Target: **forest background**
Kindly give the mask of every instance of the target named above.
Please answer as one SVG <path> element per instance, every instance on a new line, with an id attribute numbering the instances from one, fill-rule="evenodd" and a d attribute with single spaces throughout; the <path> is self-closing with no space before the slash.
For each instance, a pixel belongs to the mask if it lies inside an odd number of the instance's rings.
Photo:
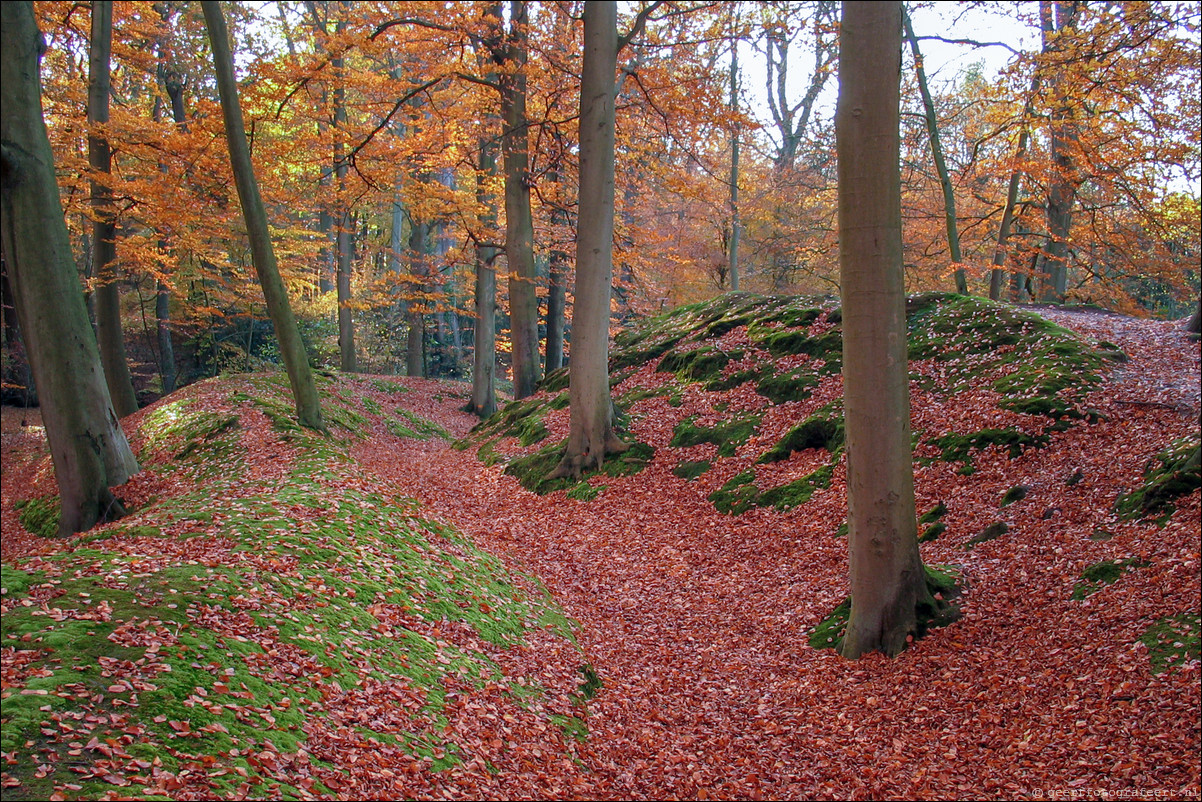
<path id="1" fill-rule="evenodd" d="M 580 3 L 299 2 L 225 5 L 234 37 L 243 107 L 280 266 L 315 364 L 374 373 L 468 378 L 477 330 L 493 330 L 502 390 L 525 396 L 538 376 L 562 365 L 570 347 L 579 146 Z M 908 27 L 903 69 L 902 181 L 907 291 L 945 289 L 1017 301 L 1091 304 L 1130 314 L 1177 318 L 1197 310 L 1199 267 L 1199 8 L 1195 3 L 1044 3 L 962 3 L 946 31 Z M 613 330 L 638 317 L 729 291 L 838 294 L 834 127 L 829 98 L 837 79 L 838 4 L 822 1 L 784 3 L 672 3 L 623 9 L 622 31 L 640 14 L 643 26 L 619 57 Z M 260 291 L 249 278 L 250 251 L 233 187 L 213 67 L 198 3 L 116 2 L 114 8 L 108 120 L 89 115 L 90 5 L 39 1 L 35 10 L 48 47 L 42 65 L 44 106 L 74 250 L 102 345 L 130 366 L 129 384 L 141 405 L 199 377 L 275 364 L 280 356 Z M 5 277 L 2 386 L 7 399 L 30 400 L 33 392 Z M 950 43 L 972 52 L 1009 54 L 997 73 L 972 60 L 955 74 L 924 75 L 921 50 Z M 1029 32 L 1018 41 L 985 42 L 959 32 L 970 15 L 1012 21 L 989 30 Z M 94 223 L 115 224 L 115 259 L 96 258 Z M 89 137 L 106 140 L 113 156 L 107 170 L 89 162 Z"/>

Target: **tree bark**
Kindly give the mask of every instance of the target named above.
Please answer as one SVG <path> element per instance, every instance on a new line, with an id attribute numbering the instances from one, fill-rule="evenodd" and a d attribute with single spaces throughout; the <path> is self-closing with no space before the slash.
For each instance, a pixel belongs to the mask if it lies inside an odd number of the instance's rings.
<path id="1" fill-rule="evenodd" d="M 925 111 L 924 117 L 928 131 L 933 161 L 939 176 L 945 204 L 945 224 L 951 260 L 954 266 L 954 279 L 957 293 L 968 295 L 967 277 L 962 265 L 962 256 L 957 223 L 954 191 L 941 144 L 935 107 L 927 82 L 923 60 L 908 14 L 903 9 L 903 25 L 914 59 L 916 76 Z"/>
<path id="2" fill-rule="evenodd" d="M 1186 331 L 1195 334 L 1202 332 L 1202 299 L 1199 299 L 1195 311 L 1186 324 Z"/>
<path id="3" fill-rule="evenodd" d="M 546 323 L 546 334 L 544 350 L 545 369 L 548 374 L 564 366 L 564 338 L 567 286 L 569 269 L 568 253 L 557 245 L 551 249 L 548 262 L 548 289 Z M 566 228 L 569 224 L 569 214 L 562 205 L 555 205 L 551 211 L 551 224 L 557 231 Z M 563 181 L 558 164 L 549 171 L 549 179 L 557 185 Z"/>
<path id="4" fill-rule="evenodd" d="M 510 31 L 498 62 L 505 67 L 499 74 L 503 127 L 502 148 L 503 152 L 506 222 L 506 251 L 509 274 L 509 295 L 514 393 L 515 400 L 533 394 L 539 377 L 537 277 L 533 249 L 533 222 L 530 203 L 529 136 L 526 108 L 527 84 L 525 72 L 527 57 L 527 4 L 522 0 L 510 0 Z"/>
<path id="5" fill-rule="evenodd" d="M 109 488 L 126 482 L 139 468 L 115 415 L 72 256 L 54 168 L 53 157 L 42 114 L 38 61 L 44 45 L 35 21 L 31 2 L 0 3 L 0 130 L 0 239 L 16 302 L 21 329 L 36 382 L 61 500 L 60 535 L 68 535 L 124 514 L 123 506 Z"/>
<path id="6" fill-rule="evenodd" d="M 851 610 L 841 654 L 853 659 L 876 649 L 893 656 L 903 650 L 916 625 L 916 605 L 929 596 L 917 543 L 909 410 L 899 168 L 900 54 L 903 5 L 899 2 L 843 3 L 836 130 L 838 161 L 840 266 L 844 346 L 843 369 L 848 475 L 847 479 Z"/>
<path id="7" fill-rule="evenodd" d="M 259 191 L 248 146 L 233 67 L 233 62 L 224 16 L 217 0 L 203 0 L 202 6 L 214 59 L 228 146 L 236 185 L 250 241 L 253 261 L 273 324 L 293 394 L 299 423 L 308 428 L 325 432 L 317 389 L 286 289 L 279 272 L 271 240 L 266 213 Z"/>
<path id="8" fill-rule="evenodd" d="M 95 295 L 96 327 L 102 363 L 111 398 L 118 418 L 137 412 L 138 406 L 127 361 L 121 319 L 121 307 L 116 258 L 116 232 L 111 187 L 103 180 L 97 180 L 96 175 L 111 176 L 111 150 L 106 136 L 96 128 L 109 122 L 110 62 L 113 8 L 111 0 L 93 0 L 89 62 L 88 118 L 89 122 L 88 148 L 89 164 L 94 174 L 91 183 L 92 228 L 94 241 L 92 274 L 97 280 Z"/>
<path id="9" fill-rule="evenodd" d="M 1048 241 L 1042 261 L 1040 300 L 1045 303 L 1064 303 L 1067 292 L 1067 268 L 1073 209 L 1076 199 L 1077 177 L 1070 144 L 1076 137 L 1071 106 L 1063 86 L 1064 80 L 1063 67 L 1054 64 L 1051 84 L 1055 106 L 1050 116 L 1050 147 L 1052 163 L 1052 174 L 1049 184 L 1046 206 Z M 1064 45 L 1058 40 L 1074 29 L 1078 8 L 1076 2 L 1056 2 L 1041 0 L 1040 5 L 1044 52 L 1060 52 Z"/>
<path id="10" fill-rule="evenodd" d="M 729 239 L 728 262 L 728 270 L 731 291 L 735 292 L 739 291 L 739 272 L 738 267 L 740 234 L 739 195 L 738 191 L 740 146 L 740 129 L 737 122 L 733 124 L 731 144 L 732 149 L 729 182 L 729 209 L 731 230 Z M 730 107 L 732 115 L 738 115 L 738 57 L 737 52 L 738 42 L 732 24 L 730 78 Z"/>
<path id="11" fill-rule="evenodd" d="M 569 370 L 570 432 L 565 454 L 551 475 L 580 477 L 583 471 L 602 466 L 606 454 L 622 452 L 627 447 L 613 431 L 613 409 L 608 380 L 608 349 L 612 272 L 614 205 L 615 76 L 617 53 L 616 4 L 612 2 L 588 2 L 584 8 L 584 46 L 580 108 L 580 178 L 572 352 Z"/>
<path id="12" fill-rule="evenodd" d="M 344 157 L 345 146 L 341 138 L 347 125 L 345 78 L 343 71 L 344 62 L 342 55 L 331 58 L 331 66 L 336 83 L 333 94 L 334 104 L 333 126 L 335 130 L 334 164 L 339 200 L 336 242 L 336 282 L 338 309 L 338 334 L 341 369 L 346 372 L 357 372 L 354 321 L 351 307 L 352 299 L 351 285 L 352 269 L 354 221 L 347 203 L 347 179 L 349 168 Z M 336 29 L 340 33 L 347 27 L 344 17 L 341 13 Z M 345 11 L 346 2 L 340 2 L 339 6 Z"/>
<path id="13" fill-rule="evenodd" d="M 410 297 L 408 304 L 407 318 L 408 328 L 406 348 L 406 375 L 413 377 L 426 377 L 425 340 L 425 323 L 422 304 L 418 303 L 416 298 Z M 424 281 L 427 271 L 426 259 L 430 250 L 430 227 L 428 223 L 411 218 L 411 226 L 409 244 L 413 292 L 425 289 Z"/>
<path id="14" fill-rule="evenodd" d="M 1015 156 L 1015 166 L 1010 177 L 1002 218 L 1000 223 L 990 279 L 990 299 L 997 301 L 1001 299 L 1005 281 L 1005 266 L 1007 255 L 1007 244 L 1013 224 L 1020 186 L 1024 170 L 1020 165 L 1026 154 L 1030 136 L 1030 121 L 1034 100 L 1040 86 L 1040 77 L 1037 72 L 1032 79 L 1031 91 L 1023 110 L 1022 125 Z"/>

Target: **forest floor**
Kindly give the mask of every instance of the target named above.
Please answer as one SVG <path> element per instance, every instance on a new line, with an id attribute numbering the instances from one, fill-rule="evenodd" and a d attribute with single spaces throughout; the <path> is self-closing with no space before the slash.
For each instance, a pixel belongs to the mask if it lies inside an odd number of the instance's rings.
<path id="1" fill-rule="evenodd" d="M 351 448 L 359 485 L 386 487 L 419 500 L 425 515 L 453 525 L 484 551 L 542 580 L 556 602 L 579 623 L 579 643 L 602 688 L 587 705 L 587 739 L 579 743 L 521 729 L 528 721 L 512 719 L 481 736 L 490 758 L 450 769 L 442 780 L 404 783 L 405 769 L 366 759 L 335 760 L 341 783 L 325 782 L 340 798 L 457 797 L 656 799 L 962 798 L 1078 798 L 1122 794 L 1124 798 L 1199 798 L 1200 669 L 1196 654 L 1168 671 L 1153 672 L 1143 634 L 1169 614 L 1199 611 L 1199 492 L 1183 497 L 1166 523 L 1120 520 L 1113 511 L 1116 496 L 1138 484 L 1147 461 L 1170 440 L 1199 431 L 1199 347 L 1172 324 L 1083 311 L 1040 310 L 1046 317 L 1091 339 L 1115 342 L 1128 356 L 1083 403 L 1105 416 L 1099 423 L 1074 427 L 1043 448 L 1008 459 L 982 453 L 970 478 L 942 462 L 915 471 L 920 511 L 940 500 L 948 506 L 948 533 L 923 547 L 924 561 L 958 566 L 967 581 L 962 620 L 928 635 L 895 660 L 874 654 L 853 663 L 807 644 L 809 631 L 846 595 L 846 542 L 828 528 L 843 515 L 843 470 L 806 504 L 788 511 L 756 506 L 736 516 L 720 513 L 705 497 L 727 474 L 688 483 L 671 473 L 677 461 L 657 456 L 637 475 L 612 478 L 592 500 L 529 493 L 512 477 L 443 439 L 397 438 L 382 427 Z M 64 549 L 62 542 L 33 537 L 18 524 L 13 502 L 44 493 L 49 477 L 36 411 L 3 409 L 3 558 L 6 565 Z M 405 379 L 407 408 L 462 438 L 475 422 L 440 383 Z M 1110 558 L 1139 565 L 1083 600 L 1072 597 L 1085 569 Z M 630 424 L 639 440 L 665 443 L 672 431 L 652 401 Z M 288 455 L 267 447 L 244 455 L 253 474 L 280 475 Z M 1009 534 L 968 549 L 965 541 L 999 518 L 1009 524 Z M 5 644 L 6 690 L 24 687 L 9 644 Z M 566 431 L 567 409 L 546 416 L 556 438 Z M 1021 483 L 1028 494 L 1014 504 L 998 505 L 1003 493 Z M 172 796 L 203 795 L 201 787 L 181 784 Z M 142 795 L 114 782 L 113 794 Z M 28 757 L 7 752 L 9 767 Z"/>

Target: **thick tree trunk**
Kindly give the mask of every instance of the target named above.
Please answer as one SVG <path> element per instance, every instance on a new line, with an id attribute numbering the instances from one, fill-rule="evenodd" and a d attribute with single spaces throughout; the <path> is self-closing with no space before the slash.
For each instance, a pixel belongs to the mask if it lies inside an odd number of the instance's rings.
<path id="1" fill-rule="evenodd" d="M 1195 334 L 1202 332 L 1202 299 L 1200 299 L 1197 304 L 1195 311 L 1186 324 L 1186 331 Z"/>
<path id="2" fill-rule="evenodd" d="M 951 260 L 954 266 L 954 279 L 957 293 L 968 294 L 966 274 L 962 266 L 962 256 L 957 223 L 954 188 L 948 171 L 941 144 L 935 107 L 927 83 L 923 59 L 907 13 L 903 9 L 903 22 L 906 36 L 914 58 L 916 78 L 924 105 L 924 117 L 928 131 L 933 161 L 940 179 L 945 205 L 945 224 Z"/>
<path id="3" fill-rule="evenodd" d="M 115 411 L 120 418 L 137 411 L 138 407 L 126 356 L 121 319 L 121 305 L 116 260 L 116 233 L 111 188 L 103 181 L 93 178 L 91 185 L 91 203 L 94 216 L 92 227 L 94 241 L 92 274 L 97 278 L 95 293 L 96 326 L 102 363 Z M 88 119 L 91 130 L 88 137 L 89 164 L 94 174 L 111 175 L 111 151 L 106 135 L 95 128 L 109 122 L 110 60 L 113 10 L 111 0 L 93 0 L 89 65 Z"/>
<path id="4" fill-rule="evenodd" d="M 1063 67 L 1053 67 L 1053 76 L 1050 82 L 1056 105 L 1050 116 L 1050 147 L 1052 166 L 1046 205 L 1048 240 L 1042 262 L 1040 300 L 1045 303 L 1064 303 L 1067 292 L 1067 268 L 1073 209 L 1075 204 L 1078 179 L 1070 145 L 1076 138 L 1071 105 L 1063 87 Z M 1063 47 L 1057 40 L 1075 27 L 1077 3 L 1040 0 L 1040 10 L 1045 52 L 1059 51 Z"/>
<path id="5" fill-rule="evenodd" d="M 533 222 L 530 203 L 529 134 L 526 108 L 527 84 L 525 72 L 527 57 L 527 4 L 522 0 L 513 0 L 510 4 L 510 23 L 511 27 L 502 62 L 506 68 L 499 76 L 503 125 L 502 147 L 503 151 L 506 221 L 506 250 L 509 274 L 509 295 L 514 391 L 514 399 L 523 398 L 533 393 L 540 376 L 538 329 L 537 277 L 533 249 Z"/>
<path id="6" fill-rule="evenodd" d="M 843 367 L 848 474 L 847 478 L 851 612 L 841 653 L 851 659 L 876 649 L 893 656 L 903 650 L 916 625 L 916 607 L 928 594 L 917 543 L 910 429 L 901 225 L 899 157 L 900 50 L 903 6 L 899 2 L 844 2 L 836 127 L 838 166 L 840 253 L 844 348 Z"/>
<path id="7" fill-rule="evenodd" d="M 125 510 L 109 488 L 122 484 L 139 469 L 113 408 L 74 264 L 57 185 L 52 153 L 42 115 L 38 62 L 43 45 L 30 2 L 0 3 L 0 128 L 0 236 L 25 344 L 36 382 L 61 500 L 60 535 L 86 530 L 98 522 L 119 517 Z"/>
<path id="8" fill-rule="evenodd" d="M 299 423 L 308 428 L 325 431 L 317 389 L 304 346 L 277 264 L 270 236 L 266 213 L 259 191 L 249 151 L 233 68 L 233 63 L 224 16 L 217 0 L 203 0 L 202 5 L 214 60 L 231 162 L 251 246 L 252 258 L 272 321 L 293 394 Z"/>
<path id="9" fill-rule="evenodd" d="M 611 296 L 614 207 L 615 76 L 617 51 L 616 4 L 612 2 L 589 2 L 584 7 L 584 44 L 580 112 L 580 179 L 572 353 L 570 364 L 570 432 L 565 454 L 551 476 L 580 476 L 583 471 L 601 466 L 607 454 L 625 450 L 626 446 L 613 431 L 613 409 L 608 380 L 608 346 Z"/>

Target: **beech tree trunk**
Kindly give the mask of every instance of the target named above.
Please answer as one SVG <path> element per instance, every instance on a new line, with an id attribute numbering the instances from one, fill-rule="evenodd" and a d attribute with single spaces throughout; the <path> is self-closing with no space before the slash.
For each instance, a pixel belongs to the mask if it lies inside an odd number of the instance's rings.
<path id="1" fill-rule="evenodd" d="M 740 150 L 740 129 L 736 122 L 732 130 L 732 148 L 729 181 L 729 210 L 731 227 L 728 252 L 728 271 L 731 291 L 735 292 L 739 291 L 739 272 L 738 267 L 740 236 L 739 196 L 738 191 Z M 738 115 L 738 59 L 737 50 L 738 42 L 732 24 L 730 78 L 730 106 L 732 115 Z"/>
<path id="2" fill-rule="evenodd" d="M 933 161 L 940 179 L 945 205 L 945 224 L 951 260 L 954 265 L 954 279 L 957 293 L 968 294 L 966 273 L 961 266 L 962 258 L 955 207 L 955 194 L 941 144 L 935 107 L 928 87 L 922 56 L 907 13 L 903 9 L 903 22 L 906 36 L 914 58 L 916 78 L 924 105 L 924 117 L 928 131 Z"/>
<path id="3" fill-rule="evenodd" d="M 497 410 L 495 383 L 496 359 L 496 280 L 495 261 L 501 251 L 497 247 L 478 241 L 476 247 L 475 310 L 473 357 L 472 390 L 468 411 L 485 419 Z M 496 145 L 486 137 L 480 144 L 480 161 L 477 177 L 476 195 L 481 214 L 481 230 L 477 236 L 484 238 L 492 236 L 497 226 L 497 212 L 496 199 L 487 182 L 497 173 Z"/>
<path id="4" fill-rule="evenodd" d="M 844 341 L 843 372 L 848 474 L 847 480 L 851 610 L 841 654 L 853 659 L 875 649 L 893 656 L 903 650 L 916 625 L 916 605 L 929 597 L 917 542 L 911 446 L 902 247 L 899 161 L 900 59 L 902 11 L 901 2 L 843 2 L 836 132 L 838 161 L 840 269 Z"/>
<path id="5" fill-rule="evenodd" d="M 1045 303 L 1064 303 L 1067 292 L 1067 269 L 1073 209 L 1076 201 L 1077 181 L 1075 163 L 1069 146 L 1076 138 L 1072 109 L 1063 87 L 1063 67 L 1053 66 L 1051 85 L 1056 106 L 1050 116 L 1050 149 L 1052 164 L 1052 175 L 1049 185 L 1046 204 L 1048 240 L 1042 261 L 1040 300 Z M 1075 26 L 1078 7 L 1076 3 L 1041 0 L 1040 5 L 1044 52 L 1059 52 L 1062 48 L 1057 39 Z"/>
<path id="6" fill-rule="evenodd" d="M 407 315 L 408 330 L 406 348 L 406 375 L 413 377 L 426 377 L 425 340 L 425 323 L 422 304 L 414 297 L 409 299 Z M 431 248 L 430 224 L 412 218 L 412 212 L 409 244 L 413 293 L 423 292 L 425 288 L 424 279 L 428 271 L 426 261 Z"/>
<path id="7" fill-rule="evenodd" d="M 1032 79 L 1031 91 L 1023 111 L 1023 126 L 1020 134 L 1015 156 L 1015 166 L 1011 174 L 999 229 L 991 273 L 989 298 L 996 301 L 1001 300 L 1005 282 L 1005 267 L 1007 256 L 1007 245 L 1014 219 L 1020 185 L 1024 171 L 1021 165 L 1027 150 L 1030 134 L 1029 122 L 1032 113 L 1034 98 L 1039 89 L 1040 78 L 1037 72 Z"/>
<path id="8" fill-rule="evenodd" d="M 514 397 L 520 399 L 532 394 L 540 377 L 538 330 L 537 276 L 533 250 L 533 222 L 530 202 L 529 133 L 526 109 L 527 83 L 525 72 L 527 57 L 527 4 L 522 0 L 513 0 L 510 4 L 510 31 L 498 63 L 505 67 L 499 74 L 503 131 L 502 139 L 506 220 L 506 251 L 509 274 L 509 295 Z"/>
<path id="9" fill-rule="evenodd" d="M 1202 332 L 1202 299 L 1200 299 L 1193 314 L 1186 323 L 1186 331 L 1195 334 Z"/>
<path id="10" fill-rule="evenodd" d="M 139 470 L 113 407 L 74 263 L 55 176 L 53 157 L 42 114 L 38 61 L 44 46 L 30 2 L 0 3 L 0 193 L 0 236 L 21 329 L 37 387 L 61 501 L 58 535 L 68 535 L 124 514 L 123 506 L 111 491 Z"/>
<path id="11" fill-rule="evenodd" d="M 345 78 L 343 74 L 343 58 L 338 56 L 331 59 L 331 66 L 337 83 L 333 92 L 334 106 L 333 125 L 335 129 L 334 165 L 338 188 L 339 200 L 336 242 L 336 282 L 338 309 L 338 334 L 341 369 L 346 372 L 357 372 L 354 323 L 351 305 L 352 298 L 351 287 L 354 221 L 347 204 L 346 185 L 349 169 L 344 157 L 345 146 L 341 138 L 347 124 Z M 335 30 L 343 32 L 346 26 L 345 20 L 341 14 Z M 339 6 L 345 8 L 346 2 L 340 2 Z"/>
<path id="12" fill-rule="evenodd" d="M 316 385 L 285 287 L 279 272 L 270 236 L 266 213 L 259 191 L 248 146 L 233 67 L 233 62 L 225 20 L 218 0 L 203 0 L 202 6 L 214 60 L 229 151 L 237 189 L 251 246 L 252 258 L 272 321 L 293 394 L 299 423 L 308 428 L 325 431 Z"/>
<path id="13" fill-rule="evenodd" d="M 116 232 L 111 187 L 94 177 L 91 183 L 92 228 L 94 241 L 92 274 L 97 280 L 95 295 L 96 329 L 104 372 L 116 413 L 121 418 L 138 410 L 138 406 L 127 361 L 121 319 L 121 307 L 116 258 Z M 88 117 L 90 129 L 88 140 L 89 165 L 95 174 L 111 175 L 111 150 L 106 136 L 94 127 L 109 122 L 110 62 L 113 10 L 111 0 L 92 0 L 92 10 L 89 67 Z"/>
<path id="14" fill-rule="evenodd" d="M 601 466 L 607 454 L 623 451 L 627 445 L 618 439 L 613 429 L 613 409 L 608 380 L 608 346 L 612 276 L 614 202 L 615 78 L 617 53 L 616 4 L 612 2 L 590 2 L 584 5 L 584 42 L 580 110 L 580 177 L 572 351 L 569 370 L 570 430 L 566 453 L 551 475 L 580 477 L 583 471 Z"/>
<path id="15" fill-rule="evenodd" d="M 551 249 L 548 262 L 548 289 L 544 357 L 545 371 L 549 373 L 562 367 L 564 363 L 564 338 L 567 286 L 569 271 L 569 254 L 557 245 Z M 567 210 L 558 205 L 551 209 L 551 223 L 557 229 L 566 228 L 570 222 Z M 558 185 L 563 179 L 557 164 L 549 172 L 549 179 Z"/>

